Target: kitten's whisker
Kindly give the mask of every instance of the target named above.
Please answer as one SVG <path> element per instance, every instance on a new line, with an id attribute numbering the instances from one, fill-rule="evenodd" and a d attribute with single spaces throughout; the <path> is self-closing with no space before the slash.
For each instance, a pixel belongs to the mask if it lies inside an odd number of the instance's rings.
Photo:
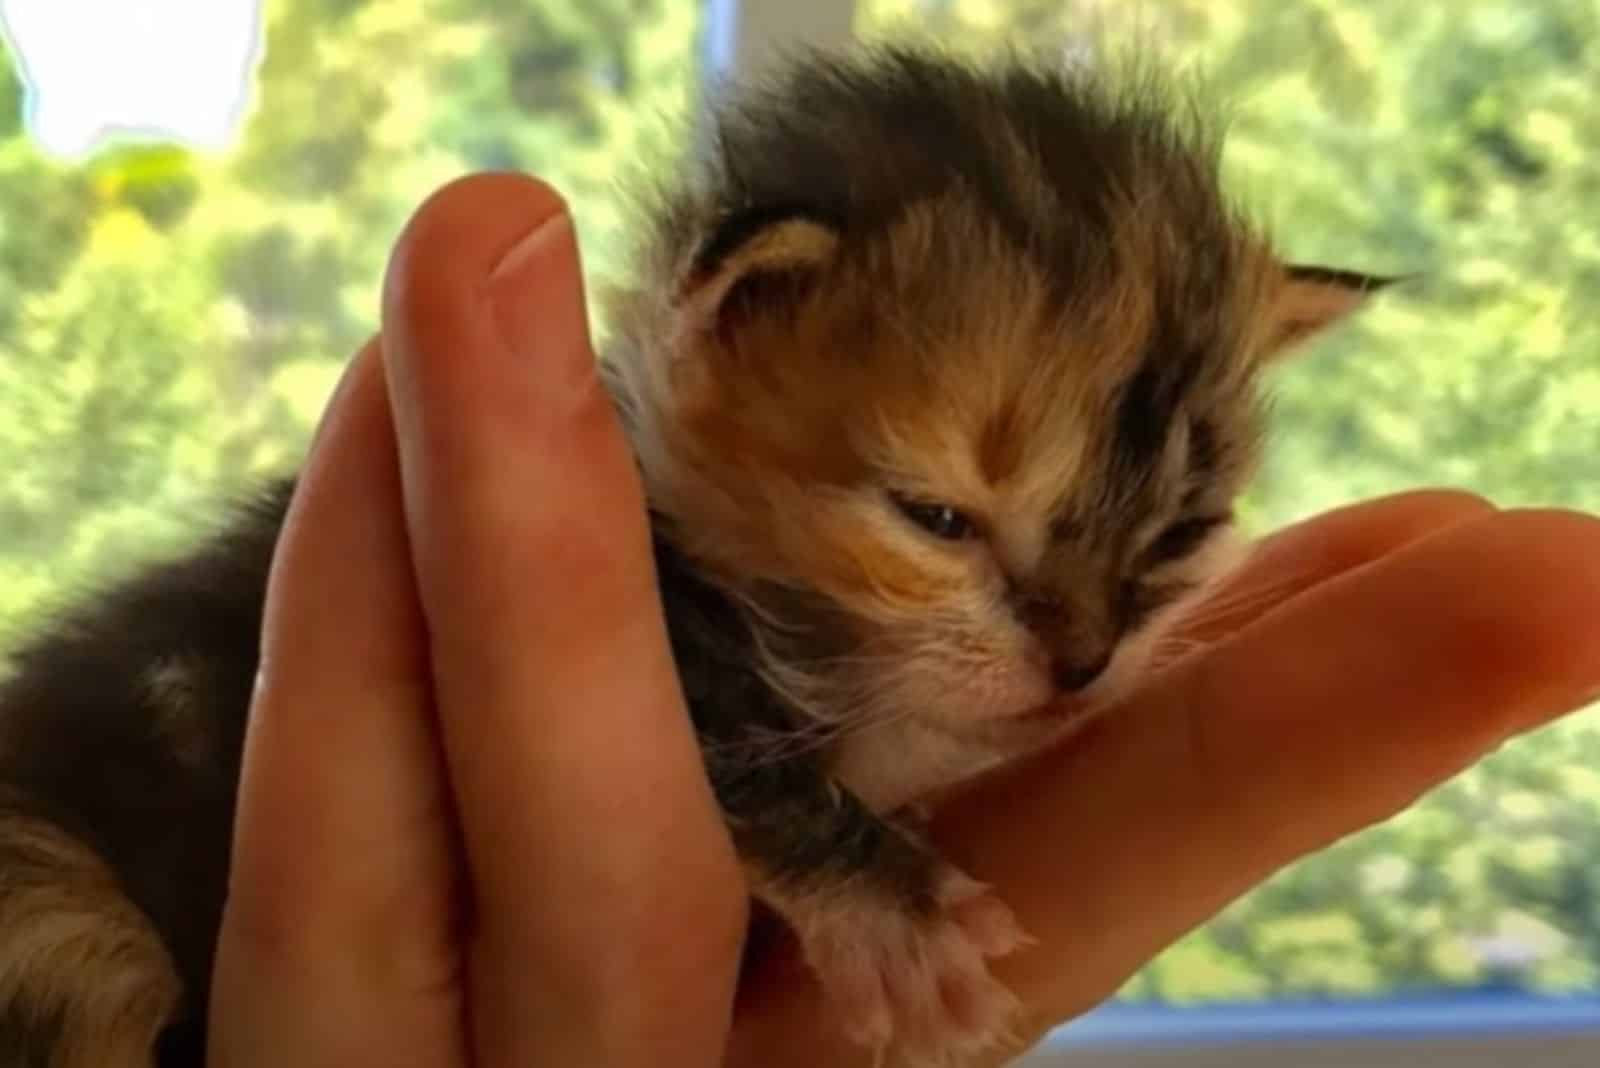
<path id="1" fill-rule="evenodd" d="M 913 712 L 907 705 L 885 713 L 874 710 L 874 695 L 839 694 L 836 682 L 830 685 L 819 680 L 853 676 L 878 677 L 898 664 L 895 658 L 885 655 L 865 654 L 814 658 L 800 664 L 770 655 L 769 648 L 762 676 L 803 716 L 810 720 L 783 731 L 765 731 L 739 739 L 706 742 L 708 749 L 718 756 L 726 756 L 757 767 L 797 758 L 861 731 L 890 723 Z M 826 718 L 810 714 L 812 709 L 827 708 L 834 713 Z M 849 672 L 839 670 L 844 667 L 857 669 Z"/>
<path id="2" fill-rule="evenodd" d="M 770 736 L 754 736 L 736 740 L 706 742 L 704 747 L 710 755 L 738 760 L 742 764 L 753 768 L 771 765 L 795 758 L 824 745 L 830 740 L 830 731 L 799 727 L 792 733 L 774 733 Z"/>
<path id="3" fill-rule="evenodd" d="M 870 695 L 850 700 L 837 700 L 832 706 L 851 710 L 844 715 L 828 721 L 819 721 L 787 733 L 762 755 L 772 762 L 796 757 L 869 730 L 887 727 L 914 715 L 918 707 L 915 702 L 897 701 L 886 710 L 880 705 L 883 695 Z M 883 657 L 875 666 L 891 665 L 904 672 L 907 666 Z"/>
<path id="4" fill-rule="evenodd" d="M 795 728 L 793 731 L 775 734 L 771 737 L 751 737 L 735 741 L 707 743 L 707 748 L 719 755 L 752 754 L 745 761 L 753 767 L 764 766 L 805 755 L 827 745 L 868 729 L 889 725 L 912 714 L 913 708 L 905 707 L 884 715 L 867 714 L 832 722 L 819 722 Z"/>

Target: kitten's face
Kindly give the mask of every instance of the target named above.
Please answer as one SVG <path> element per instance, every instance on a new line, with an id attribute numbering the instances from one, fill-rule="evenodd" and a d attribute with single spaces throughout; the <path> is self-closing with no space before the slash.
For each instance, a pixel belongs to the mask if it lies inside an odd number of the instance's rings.
<path id="1" fill-rule="evenodd" d="M 753 610 L 771 679 L 811 716 L 839 726 L 836 773 L 871 803 L 889 807 L 1038 744 L 1087 708 L 1116 698 L 1138 680 L 1166 626 L 1230 562 L 1232 503 L 1255 466 L 1260 422 L 1255 385 L 1269 357 L 1351 309 L 1365 279 L 1290 271 L 1230 215 L 1181 156 L 1171 174 L 1132 172 L 1144 184 L 1090 192 L 1124 209 L 1099 212 L 1075 231 L 1038 175 L 1017 173 L 1004 191 L 954 183 L 858 226 L 821 221 L 813 214 L 766 210 L 709 218 L 696 254 L 680 259 L 667 301 L 633 305 L 634 336 L 619 369 L 653 503 L 677 522 L 685 550 Z M 1034 197 L 1039 229 L 1020 233 L 996 201 Z"/>

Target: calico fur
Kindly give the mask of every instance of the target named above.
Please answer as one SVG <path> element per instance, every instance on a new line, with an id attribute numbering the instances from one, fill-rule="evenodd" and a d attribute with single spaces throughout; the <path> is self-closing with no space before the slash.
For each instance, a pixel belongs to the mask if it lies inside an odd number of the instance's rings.
<path id="1" fill-rule="evenodd" d="M 669 634 L 710 777 L 755 895 L 790 924 L 854 1036 L 907 1063 L 945 1061 L 1003 1039 L 1014 1004 L 985 963 L 1026 943 L 1001 901 L 945 862 L 921 833 L 914 811 L 930 793 L 1048 742 L 1127 692 L 1147 671 L 1154 642 L 1227 566 L 1231 508 L 1261 452 L 1260 372 L 1281 353 L 1350 313 L 1381 278 L 1284 262 L 1218 189 L 1219 133 L 1189 101 L 1147 73 L 1048 68 L 1013 58 L 978 66 L 926 51 L 893 49 L 797 60 L 781 79 L 735 94 L 717 108 L 711 147 L 645 204 L 634 284 L 614 296 L 617 331 L 604 371 L 644 475 Z M 271 557 L 293 481 L 275 484 L 191 554 L 134 573 L 38 629 L 0 693 L 0 1054 L 31 1068 L 193 1068 L 201 1063 L 211 958 L 226 884 L 233 806 Z"/>

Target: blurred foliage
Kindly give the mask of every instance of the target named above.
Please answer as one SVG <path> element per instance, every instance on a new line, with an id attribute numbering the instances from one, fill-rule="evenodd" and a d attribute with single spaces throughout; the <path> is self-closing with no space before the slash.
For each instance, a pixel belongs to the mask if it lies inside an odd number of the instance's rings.
<path id="1" fill-rule="evenodd" d="M 1150 0 L 1135 5 L 1062 0 L 862 0 L 861 31 L 872 38 L 913 32 L 979 51 L 1004 46 L 1073 58 L 1092 42 L 1153 47 L 1202 77 L 1233 114 L 1225 166 L 1237 197 L 1263 219 L 1292 258 L 1381 273 L 1420 274 L 1276 374 L 1275 436 L 1270 465 L 1250 496 L 1247 518 L 1261 531 L 1360 498 L 1436 483 L 1469 488 L 1504 504 L 1560 505 L 1600 512 L 1600 213 L 1600 6 L 1592 0 L 1456 0 L 1449 4 L 1404 4 L 1373 0 Z M 1282 995 L 1357 995 L 1433 986 L 1507 986 L 1546 991 L 1600 988 L 1600 723 L 1594 711 L 1514 744 L 1399 817 L 1293 867 L 1172 949 L 1127 986 L 1126 996 L 1191 1001 Z"/>
<path id="2" fill-rule="evenodd" d="M 512 168 L 534 172 L 555 184 L 573 204 L 591 281 L 615 271 L 623 223 L 614 187 L 618 172 L 659 148 L 695 99 L 700 12 L 693 0 L 553 0 L 510 4 L 481 0 L 267 0 L 266 45 L 250 119 L 230 152 L 208 155 L 170 146 L 122 143 L 76 165 L 44 157 L 22 129 L 22 93 L 9 56 L 0 65 L 0 471 L 0 644 L 40 606 L 126 562 L 130 547 L 160 553 L 205 520 L 214 501 L 296 461 L 344 362 L 375 328 L 379 287 L 390 247 L 411 210 L 439 185 L 470 170 Z"/>
<path id="3" fill-rule="evenodd" d="M 574 202 L 591 283 L 619 269 L 624 235 L 615 181 L 652 157 L 694 101 L 699 6 L 689 0 L 267 0 L 267 46 L 251 118 L 234 150 L 217 156 L 128 144 L 74 166 L 41 157 L 20 128 L 21 86 L 0 62 L 0 569 L 0 638 L 68 589 L 125 562 L 132 546 L 158 552 L 206 517 L 209 502 L 297 458 L 344 361 L 373 329 L 383 265 L 405 216 L 439 184 L 469 169 L 518 168 L 546 176 Z M 914 32 L 983 49 L 1001 43 L 1076 55 L 1092 26 L 1125 37 L 1131 7 L 1145 42 L 1200 65 L 1236 105 L 1227 165 L 1241 199 L 1261 212 L 1295 259 L 1422 276 L 1283 369 L 1277 379 L 1277 447 L 1247 511 L 1260 530 L 1361 497 L 1428 483 L 1465 486 L 1502 501 L 1600 507 L 1600 219 L 1589 206 L 1600 202 L 1600 8 L 1591 0 L 1467 0 L 1428 6 L 1369 0 L 1154 0 L 1127 6 L 1056 0 L 862 0 L 864 34 Z M 1173 949 L 1130 984 L 1127 995 L 1184 1000 L 1293 994 L 1364 994 L 1425 985 L 1502 983 L 1548 989 L 1600 986 L 1600 770 L 1600 728 L 1590 716 L 1520 741 L 1408 812 L 1289 870 Z"/>

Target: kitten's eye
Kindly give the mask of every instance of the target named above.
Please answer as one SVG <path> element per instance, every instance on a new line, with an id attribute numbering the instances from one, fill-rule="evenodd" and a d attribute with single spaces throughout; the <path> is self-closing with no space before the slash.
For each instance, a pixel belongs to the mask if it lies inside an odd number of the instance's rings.
<path id="1" fill-rule="evenodd" d="M 916 501 L 893 494 L 892 499 L 901 512 L 914 523 L 935 536 L 945 540 L 958 541 L 968 539 L 977 533 L 976 524 L 964 513 L 954 507 L 942 504 Z"/>
<path id="2" fill-rule="evenodd" d="M 1224 514 L 1188 518 L 1172 524 L 1151 544 L 1144 554 L 1146 562 L 1152 564 L 1175 561 L 1189 555 L 1215 530 L 1229 521 L 1232 516 Z"/>

